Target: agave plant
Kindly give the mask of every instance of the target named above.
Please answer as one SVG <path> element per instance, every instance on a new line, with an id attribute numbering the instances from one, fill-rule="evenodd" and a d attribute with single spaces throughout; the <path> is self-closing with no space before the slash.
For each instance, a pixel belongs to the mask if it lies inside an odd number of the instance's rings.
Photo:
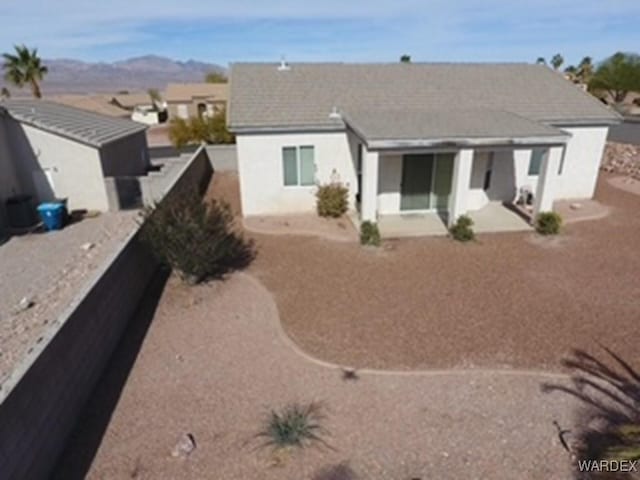
<path id="1" fill-rule="evenodd" d="M 322 437 L 328 433 L 322 425 L 325 418 L 321 404 L 313 402 L 305 405 L 295 403 L 286 406 L 280 411 L 272 410 L 269 414 L 264 426 L 257 436 L 267 439 L 262 446 L 270 446 L 275 450 L 294 447 L 299 448 L 304 448 L 313 444 L 318 443 L 329 446 Z"/>
<path id="2" fill-rule="evenodd" d="M 578 422 L 571 434 L 571 451 L 577 466 L 580 462 L 608 460 L 633 462 L 640 461 L 640 376 L 630 365 L 608 348 L 602 347 L 612 361 L 613 367 L 581 350 L 574 350 L 571 356 L 563 361 L 564 365 L 572 371 L 572 386 L 549 384 L 543 386 L 544 391 L 564 391 L 581 401 L 581 408 L 577 416 Z M 616 478 L 639 479 L 640 474 L 626 471 L 625 476 L 612 477 L 603 472 L 594 472 L 588 476 L 580 477 L 594 479 Z"/>

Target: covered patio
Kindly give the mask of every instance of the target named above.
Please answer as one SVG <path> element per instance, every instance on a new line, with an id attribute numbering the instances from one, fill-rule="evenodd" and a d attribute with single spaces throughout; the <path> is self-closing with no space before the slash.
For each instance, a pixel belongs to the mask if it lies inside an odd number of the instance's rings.
<path id="1" fill-rule="evenodd" d="M 569 133 L 505 112 L 483 110 L 460 112 L 404 112 L 383 118 L 361 113 L 346 117 L 347 122 L 362 141 L 357 161 L 360 190 L 360 221 L 377 222 L 383 238 L 446 234 L 447 228 L 462 215 L 469 215 L 474 221 L 476 232 L 521 231 L 530 229 L 529 220 L 542 211 L 552 211 L 557 181 Z M 519 201 L 527 204 L 529 216 L 521 214 L 515 206 Z"/>
<path id="2" fill-rule="evenodd" d="M 391 215 L 379 215 L 378 220 L 378 226 L 382 238 L 398 238 L 422 236 L 443 236 L 448 234 L 448 224 L 446 216 L 433 212 Z M 528 219 L 514 207 L 497 202 L 491 202 L 478 210 L 468 212 L 468 216 L 473 220 L 473 230 L 479 233 L 530 231 L 533 227 Z"/>

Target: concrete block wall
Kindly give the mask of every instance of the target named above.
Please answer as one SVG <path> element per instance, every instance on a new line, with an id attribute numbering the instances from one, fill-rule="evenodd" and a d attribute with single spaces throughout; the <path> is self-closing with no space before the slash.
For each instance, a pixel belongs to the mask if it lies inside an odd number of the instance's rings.
<path id="1" fill-rule="evenodd" d="M 237 151 L 235 143 L 234 145 L 210 145 L 206 146 L 206 149 L 212 164 L 214 171 L 238 171 Z"/>
<path id="2" fill-rule="evenodd" d="M 4 480 L 36 480 L 48 478 L 90 395 L 97 383 L 157 269 L 157 262 L 140 242 L 136 230 L 131 235 L 98 272 L 91 282 L 84 288 L 61 317 L 59 323 L 49 331 L 39 348 L 25 358 L 15 373 L 13 384 L 6 383 L 0 393 L 0 477 Z M 168 189 L 164 201 L 171 201 L 171 197 L 184 189 L 204 192 L 213 172 L 205 150 L 201 148 L 185 166 L 180 175 Z"/>

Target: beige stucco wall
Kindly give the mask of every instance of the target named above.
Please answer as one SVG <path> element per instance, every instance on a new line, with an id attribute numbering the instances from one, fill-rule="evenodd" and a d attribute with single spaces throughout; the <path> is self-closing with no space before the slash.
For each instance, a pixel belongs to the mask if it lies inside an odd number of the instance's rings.
<path id="1" fill-rule="evenodd" d="M 227 102 L 218 100 L 214 101 L 203 99 L 194 99 L 193 101 L 173 102 L 168 102 L 167 107 L 169 118 L 181 118 L 178 107 L 182 105 L 186 106 L 188 117 L 193 117 L 198 115 L 198 109 L 197 107 L 199 103 L 204 103 L 207 107 L 208 114 L 214 114 L 225 109 Z"/>
<path id="2" fill-rule="evenodd" d="M 52 192 L 48 195 L 40 193 L 39 201 L 51 200 L 45 197 L 67 198 L 69 209 L 109 210 L 99 153 L 98 149 L 39 129 L 28 125 L 22 125 L 19 131 L 15 132 L 14 152 L 22 177 L 26 179 L 28 193 L 38 194 L 34 179 L 46 172 L 50 175 L 52 183 Z"/>

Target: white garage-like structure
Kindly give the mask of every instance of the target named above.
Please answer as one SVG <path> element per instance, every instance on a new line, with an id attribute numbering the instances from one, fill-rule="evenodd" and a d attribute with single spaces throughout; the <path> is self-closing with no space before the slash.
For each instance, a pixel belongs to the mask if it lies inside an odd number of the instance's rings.
<path id="1" fill-rule="evenodd" d="M 147 126 L 124 119 L 110 117 L 63 105 L 40 100 L 7 100 L 0 103 L 0 166 L 2 173 L 0 184 L 0 201 L 3 205 L 7 198 L 25 194 L 33 196 L 36 203 L 59 199 L 66 199 L 69 210 L 80 209 L 106 211 L 111 207 L 105 178 L 125 178 L 143 175 L 148 171 L 149 161 L 145 131 Z"/>

